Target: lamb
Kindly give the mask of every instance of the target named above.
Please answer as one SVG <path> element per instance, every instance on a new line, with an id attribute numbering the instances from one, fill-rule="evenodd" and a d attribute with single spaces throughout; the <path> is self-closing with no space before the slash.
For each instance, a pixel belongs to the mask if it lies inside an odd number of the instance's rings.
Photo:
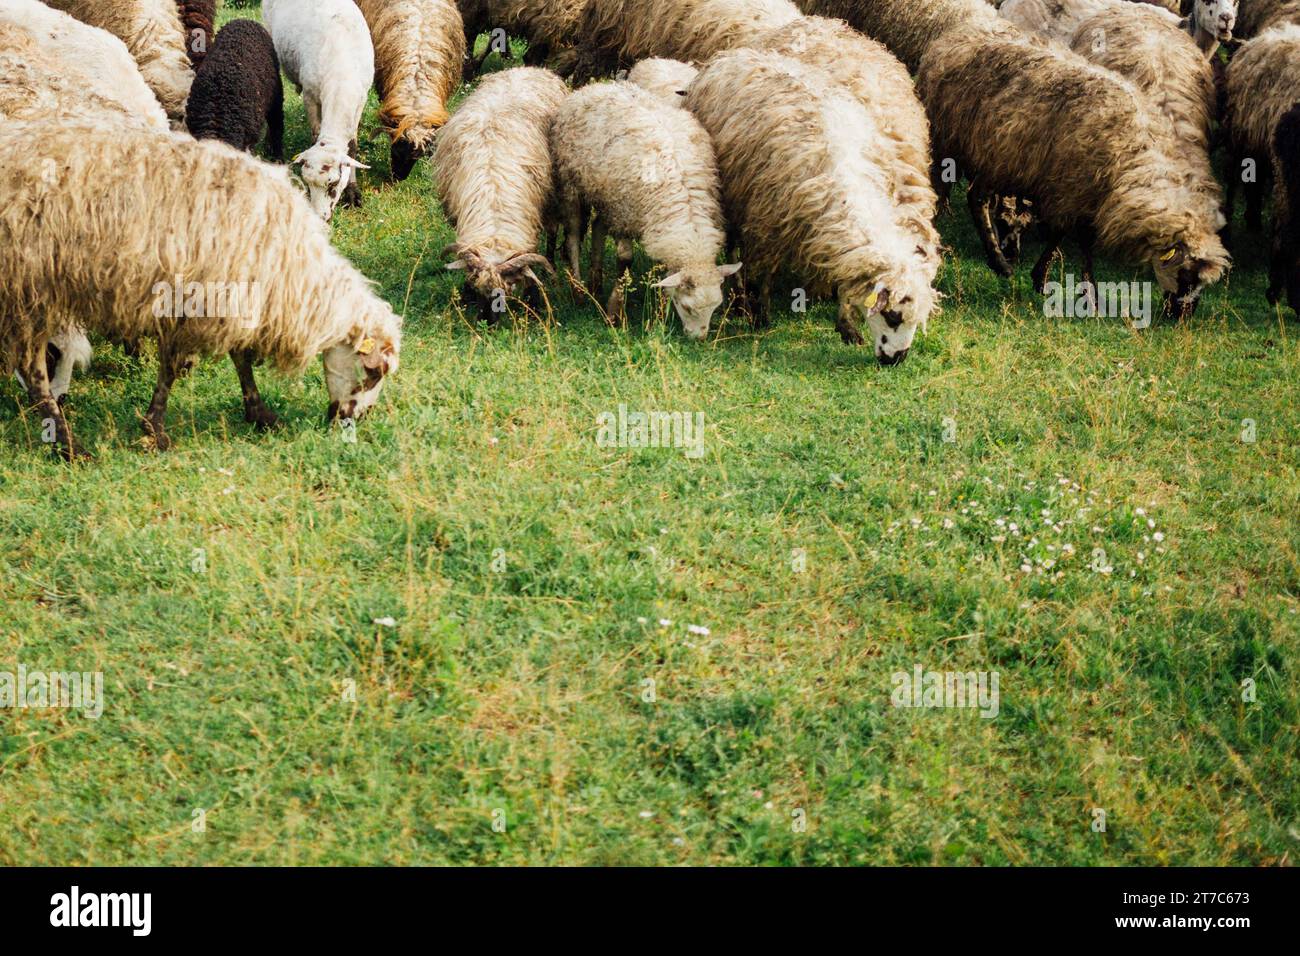
<path id="1" fill-rule="evenodd" d="M 214 42 L 214 32 L 216 0 L 176 0 L 179 9 L 184 30 L 186 51 L 195 70 L 199 68 Z"/>
<path id="2" fill-rule="evenodd" d="M 49 6 L 70 14 L 82 22 L 107 30 L 124 42 L 134 58 L 145 81 L 174 125 L 179 126 L 184 120 L 184 106 L 194 76 L 186 49 L 184 28 L 175 0 L 48 0 Z"/>
<path id="3" fill-rule="evenodd" d="M 883 44 L 914 73 L 927 47 L 947 29 L 973 23 L 986 23 L 997 19 L 997 11 L 983 0 L 797 0 L 804 13 L 842 20 L 873 39 Z"/>
<path id="4" fill-rule="evenodd" d="M 747 45 L 755 36 L 798 19 L 800 12 L 791 0 L 589 0 L 579 32 L 581 63 L 577 70 L 578 78 L 600 75 L 649 57 L 669 57 L 688 62 L 703 62 L 716 52 Z"/>
<path id="5" fill-rule="evenodd" d="M 380 119 L 391 138 L 390 157 L 393 177 L 400 182 L 408 177 L 416 162 L 429 151 L 436 131 L 449 119 L 447 103 L 459 85 L 466 51 L 465 28 L 454 0 L 357 0 L 372 35 L 376 65 L 375 84 L 381 96 Z"/>
<path id="6" fill-rule="evenodd" d="M 446 268 L 464 271 L 482 318 L 494 318 L 504 297 L 525 280 L 541 286 L 532 266 L 553 270 L 547 258 L 535 251 L 540 233 L 554 218 L 554 176 L 548 134 L 556 112 L 569 90 L 556 74 L 536 67 L 518 67 L 489 75 L 461 105 L 436 138 L 434 159 L 441 203 L 456 233 L 456 241 L 443 252 L 456 257 Z"/>
<path id="7" fill-rule="evenodd" d="M 670 105 L 681 106 L 690 84 L 698 74 L 698 70 L 693 66 L 677 60 L 662 58 L 650 58 L 639 61 L 628 73 L 627 80 L 646 90 Z"/>
<path id="8" fill-rule="evenodd" d="M 623 274 L 632 266 L 632 240 L 641 240 L 647 254 L 670 273 L 654 287 L 668 289 L 688 339 L 706 338 L 713 313 L 723 301 L 722 281 L 740 268 L 740 264 L 716 265 L 725 240 L 717 167 L 710 136 L 692 115 L 628 81 L 595 84 L 573 94 L 559 107 L 551 131 L 551 146 L 564 221 L 569 266 L 573 277 L 580 273 L 579 251 L 586 205 L 597 214 L 592 230 L 590 290 L 600 295 L 603 284 L 603 257 L 607 233 L 617 240 L 618 267 L 613 291 L 606 310 L 609 316 L 623 316 Z"/>
<path id="9" fill-rule="evenodd" d="M 0 0 L 0 23 L 22 28 L 29 33 L 28 40 L 62 64 L 56 72 L 75 76 L 83 88 L 118 105 L 125 112 L 142 118 L 162 128 L 167 128 L 167 118 L 154 94 L 146 84 L 126 45 L 115 35 L 85 23 L 38 0 Z"/>
<path id="10" fill-rule="evenodd" d="M 865 342 L 854 315 L 867 320 L 878 362 L 890 366 L 906 358 L 917 329 L 925 324 L 936 303 L 934 260 L 916 241 L 891 197 L 894 174 L 880 160 L 884 135 L 871 113 L 825 72 L 772 52 L 743 49 L 721 53 L 707 64 L 689 90 L 685 104 L 712 135 L 717 155 L 728 222 L 738 229 L 751 276 L 758 276 L 764 311 L 773 274 L 788 267 L 815 294 L 833 287 L 840 302 L 836 326 L 846 343 Z"/>
<path id="11" fill-rule="evenodd" d="M 1285 251 L 1278 245 L 1291 236 L 1296 225 L 1296 211 L 1291 204 L 1300 194 L 1294 191 L 1293 171 L 1298 158 L 1288 150 L 1294 142 L 1290 126 L 1284 131 L 1282 121 L 1300 101 L 1296 83 L 1300 73 L 1300 24 L 1281 22 L 1241 45 L 1228 67 L 1226 123 L 1229 143 L 1227 210 L 1231 218 L 1244 162 L 1249 159 L 1274 171 L 1274 258 L 1269 295 L 1274 302 L 1280 290 L 1278 257 Z M 1248 222 L 1255 227 L 1259 226 L 1260 210 L 1256 188 L 1248 193 Z M 1293 305 L 1300 305 L 1300 299 L 1291 299 Z M 1279 140 L 1286 149 L 1279 150 Z"/>
<path id="12" fill-rule="evenodd" d="M 312 208 L 328 223 L 339 200 L 357 207 L 362 202 L 354 171 L 370 168 L 357 160 L 357 132 L 375 72 L 374 51 L 367 22 L 353 0 L 263 0 L 263 16 L 285 73 L 302 94 L 314 144 L 291 160 L 300 166 Z"/>
<path id="13" fill-rule="evenodd" d="M 752 47 L 787 55 L 805 64 L 823 69 L 848 89 L 871 116 L 882 135 L 880 142 L 888 149 L 881 157 L 893 178 L 890 190 L 905 225 L 938 271 L 940 239 L 933 223 L 938 201 L 931 181 L 930 125 L 907 69 L 882 44 L 870 39 L 840 21 L 808 15 L 756 38 Z"/>
<path id="14" fill-rule="evenodd" d="M 101 333 L 123 337 L 158 336 L 160 364 L 158 384 L 143 423 L 146 435 L 160 451 L 170 445 L 163 423 L 170 388 L 197 355 L 250 349 L 287 372 L 300 372 L 314 356 L 322 355 L 331 416 L 356 420 L 375 403 L 385 378 L 399 366 L 400 321 L 363 276 L 330 245 L 328 231 L 281 168 L 268 166 L 223 144 L 177 134 L 72 123 L 17 124 L 0 138 L 0 276 L 0 351 L 23 371 L 39 415 L 53 421 L 56 443 L 68 459 L 83 455 L 51 393 L 43 358 L 47 340 L 68 328 L 70 315 Z"/>
<path id="15" fill-rule="evenodd" d="M 1006 0 L 999 9 L 999 15 L 1021 28 L 1069 45 L 1083 21 L 1107 13 L 1122 14 L 1133 9 L 1134 5 L 1123 0 Z M 1193 39 L 1207 59 L 1213 56 L 1221 43 L 1231 41 L 1237 17 L 1238 0 L 1196 0 L 1192 14 L 1182 18 L 1154 4 L 1143 5 L 1152 7 L 1147 13 L 1176 24 Z"/>
<path id="16" fill-rule="evenodd" d="M 969 28 L 950 31 L 934 43 L 923 59 L 917 85 L 936 131 L 936 155 L 952 157 L 985 191 L 1034 198 L 1042 219 L 1058 234 L 1083 228 L 1104 246 L 1131 258 L 1150 263 L 1171 307 L 1176 304 L 1181 317 L 1192 314 L 1204 287 L 1221 279 L 1230 262 L 1217 233 L 1224 223 L 1217 198 L 1207 192 L 1196 167 L 1185 160 L 1171 123 L 1130 83 L 1059 46 L 1028 38 L 1001 24 L 993 29 Z M 1044 257 L 1035 268 L 1035 284 L 1042 289 L 1050 259 Z"/>
<path id="17" fill-rule="evenodd" d="M 196 139 L 219 139 L 239 150 L 251 152 L 261 139 L 265 127 L 271 153 L 276 160 L 283 161 L 283 91 L 278 58 L 270 36 L 262 25 L 253 20 L 237 19 L 224 26 L 198 69 L 186 108 L 186 126 Z"/>

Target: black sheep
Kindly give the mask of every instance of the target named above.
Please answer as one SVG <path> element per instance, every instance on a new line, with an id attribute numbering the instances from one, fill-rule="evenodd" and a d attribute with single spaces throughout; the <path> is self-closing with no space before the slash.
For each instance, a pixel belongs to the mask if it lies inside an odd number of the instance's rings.
<path id="1" fill-rule="evenodd" d="M 267 126 L 270 151 L 276 160 L 283 161 L 283 90 L 278 60 L 271 37 L 264 27 L 252 20 L 238 18 L 221 29 L 196 74 L 186 107 L 186 125 L 196 139 L 218 139 L 238 149 L 251 152 L 262 137 L 263 126 Z"/>
<path id="2" fill-rule="evenodd" d="M 197 71 L 186 106 L 186 125 L 196 139 L 216 139 L 250 153 L 262 137 L 263 126 L 267 126 L 270 151 L 277 161 L 283 161 L 283 89 L 278 60 L 271 37 L 262 24 L 246 19 L 238 19 L 230 22 L 220 30 Z M 267 429 L 276 423 L 276 415 L 263 401 L 254 379 L 255 355 L 250 351 L 230 352 L 239 377 L 244 400 L 246 421 Z"/>
<path id="3" fill-rule="evenodd" d="M 1300 103 L 1296 103 L 1279 121 L 1274 138 L 1274 163 L 1276 176 L 1270 281 L 1267 297 L 1270 304 L 1277 304 L 1284 290 L 1291 308 L 1300 313 Z"/>

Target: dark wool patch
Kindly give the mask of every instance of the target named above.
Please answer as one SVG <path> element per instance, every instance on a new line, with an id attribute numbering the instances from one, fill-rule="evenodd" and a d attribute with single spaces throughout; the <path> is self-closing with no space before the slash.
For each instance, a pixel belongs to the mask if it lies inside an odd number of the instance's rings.
<path id="1" fill-rule="evenodd" d="M 196 74 L 186 108 L 186 124 L 192 135 L 199 139 L 218 139 L 238 149 L 251 152 L 261 138 L 264 125 L 269 127 L 268 141 L 273 157 L 283 161 L 283 91 L 278 60 L 270 35 L 258 22 L 238 18 L 222 28 Z"/>
<path id="2" fill-rule="evenodd" d="M 185 41 L 186 49 L 192 64 L 197 69 L 213 45 L 216 0 L 177 0 L 177 4 L 185 30 Z"/>

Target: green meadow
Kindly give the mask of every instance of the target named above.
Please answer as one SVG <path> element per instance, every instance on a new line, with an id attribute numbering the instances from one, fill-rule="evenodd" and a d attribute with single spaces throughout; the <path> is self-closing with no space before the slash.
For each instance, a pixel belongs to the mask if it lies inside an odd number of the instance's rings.
<path id="1" fill-rule="evenodd" d="M 137 359 L 104 342 L 69 396 L 70 423 L 96 460 L 73 467 L 54 459 L 16 381 L 0 386 L 0 670 L 103 672 L 104 711 L 94 720 L 75 709 L 0 707 L 0 864 L 448 864 L 1289 865 L 1300 851 L 1300 474 L 1300 325 L 1265 302 L 1265 241 L 1238 228 L 1237 266 L 1189 321 L 1133 330 L 1122 319 L 1048 318 L 1023 266 L 1010 284 L 987 270 L 959 191 L 944 217 L 943 307 L 899 367 L 840 343 L 827 302 L 796 313 L 782 289 L 773 326 L 760 333 L 730 307 L 704 343 L 691 343 L 639 274 L 626 327 L 613 327 L 561 282 L 549 285 L 550 312 L 479 327 L 462 307 L 441 251 L 451 240 L 429 163 L 395 186 L 373 99 L 362 129 L 364 207 L 336 214 L 334 240 L 406 318 L 401 368 L 355 433 L 323 424 L 326 394 L 318 365 L 299 381 L 258 374 L 282 425 L 263 435 L 245 424 L 231 363 L 206 361 L 172 394 L 169 453 L 145 451 L 138 422 L 155 382 L 152 345 Z M 997 672 L 998 710 L 894 707 L 895 675 L 923 672 Z M 624 412 L 678 412 L 704 424 L 698 447 L 607 447 L 600 428 Z M 301 103 L 287 88 L 289 156 L 310 145 Z M 1150 271 L 1102 260 L 1099 279 L 1146 281 Z M 1080 267 L 1070 245 L 1054 276 Z"/>

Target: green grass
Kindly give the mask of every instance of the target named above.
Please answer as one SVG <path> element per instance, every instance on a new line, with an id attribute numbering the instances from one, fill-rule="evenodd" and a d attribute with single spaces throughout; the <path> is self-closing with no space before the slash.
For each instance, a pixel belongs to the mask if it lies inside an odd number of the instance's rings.
<path id="1" fill-rule="evenodd" d="M 321 424 L 326 394 L 317 368 L 299 382 L 261 375 L 284 427 L 260 436 L 243 423 L 232 367 L 209 361 L 175 392 L 169 454 L 142 451 L 136 414 L 147 404 L 155 369 L 105 344 L 70 396 L 73 426 L 98 460 L 72 469 L 51 458 L 14 382 L 0 386 L 0 668 L 103 670 L 108 708 L 97 722 L 62 710 L 0 710 L 0 864 L 674 863 L 709 864 L 1287 864 L 1300 848 L 1298 493 L 1297 327 L 1264 303 L 1261 242 L 1243 242 L 1239 266 L 1191 322 L 1132 333 L 1120 321 L 1044 319 L 1024 272 L 1009 289 L 984 268 L 959 196 L 940 226 L 952 250 L 940 278 L 946 306 L 902 366 L 886 369 L 839 341 L 824 303 L 759 335 L 729 315 L 706 344 L 689 344 L 656 305 L 624 331 L 555 290 L 556 320 L 477 330 L 459 315 L 439 251 L 450 238 L 426 163 L 406 184 L 392 186 L 372 104 L 365 121 L 365 208 L 337 215 L 335 241 L 407 316 L 402 366 L 352 444 Z M 1001 714 L 891 708 L 892 672 L 929 669 L 999 671 Z M 618 407 L 704 413 L 705 454 L 598 447 L 596 417 Z M 300 101 L 290 95 L 289 150 L 308 146 Z M 1102 278 L 1147 278 L 1109 263 Z M 1106 810 L 1106 832 L 1093 832 L 1093 807 Z M 1241 441 L 1243 419 L 1256 422 L 1257 441 Z M 1090 570 L 1097 547 L 1113 573 Z"/>

